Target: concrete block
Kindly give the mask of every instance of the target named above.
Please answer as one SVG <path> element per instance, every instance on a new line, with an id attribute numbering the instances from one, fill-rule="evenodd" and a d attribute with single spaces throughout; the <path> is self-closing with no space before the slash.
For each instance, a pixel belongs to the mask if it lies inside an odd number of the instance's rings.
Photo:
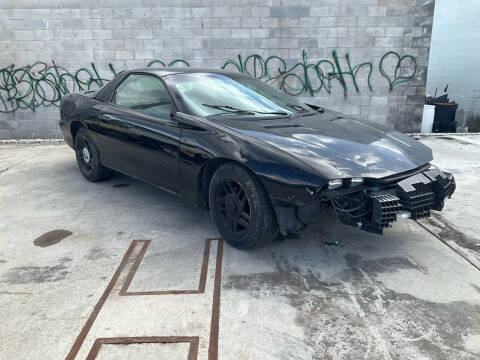
<path id="1" fill-rule="evenodd" d="M 115 59 L 119 60 L 134 59 L 134 51 L 128 50 L 118 50 L 116 51 L 115 52 Z"/>
<path id="2" fill-rule="evenodd" d="M 210 7 L 193 7 L 191 10 L 193 18 L 194 17 L 208 17 L 212 16 L 212 8 Z"/>
<path id="3" fill-rule="evenodd" d="M 290 30 L 289 28 L 285 28 L 281 27 L 279 28 L 274 28 L 270 29 L 270 31 L 271 37 L 280 38 L 289 38 L 291 35 Z"/>
<path id="4" fill-rule="evenodd" d="M 339 23 L 339 18 L 337 17 L 319 17 L 318 27 L 333 27 L 338 25 Z"/>
<path id="5" fill-rule="evenodd" d="M 424 104 L 425 100 L 425 98 L 424 96 L 416 95 L 411 95 L 407 96 L 407 104 Z"/>
<path id="6" fill-rule="evenodd" d="M 388 37 L 400 37 L 404 36 L 405 32 L 405 28 L 403 27 L 388 27 L 388 25 L 385 29 L 385 36 Z"/>
<path id="7" fill-rule="evenodd" d="M 365 16 L 369 15 L 369 7 L 365 6 L 349 5 L 351 6 L 348 6 L 340 7 L 339 16 L 345 17 Z"/>
<path id="8" fill-rule="evenodd" d="M 253 17 L 249 18 L 241 18 L 241 27 L 252 28 L 259 28 L 260 26 L 260 18 L 258 17 Z M 256 15 L 255 13 L 254 15 Z"/>
<path id="9" fill-rule="evenodd" d="M 137 59 L 150 60 L 154 59 L 154 51 L 152 50 L 143 49 L 139 49 L 134 51 L 134 58 Z"/>
<path id="10" fill-rule="evenodd" d="M 304 17 L 309 16 L 310 9 L 309 7 L 295 6 L 272 6 L 271 9 L 270 15 L 273 17 Z"/>
<path id="11" fill-rule="evenodd" d="M 114 8 L 118 6 L 118 0 L 102 0 L 102 7 L 107 8 Z"/>
<path id="12" fill-rule="evenodd" d="M 299 18 L 279 18 L 279 24 L 278 22 L 279 27 L 291 27 L 298 28 L 299 26 Z"/>
<path id="13" fill-rule="evenodd" d="M 277 27 L 279 23 L 279 19 L 277 18 L 262 17 L 261 20 L 261 27 L 269 28 L 276 27 Z"/>
<path id="14" fill-rule="evenodd" d="M 0 10 L 1 8 L 3 12 L 4 9 L 14 9 L 18 7 L 19 7 L 18 3 L 14 1 L 8 0 L 0 0 Z"/>
<path id="15" fill-rule="evenodd" d="M 40 20 L 50 19 L 51 17 L 51 9 L 31 9 L 30 12 L 31 19 L 42 19 Z M 26 13 L 23 18 L 28 19 L 28 13 Z"/>
<path id="16" fill-rule="evenodd" d="M 260 28 L 262 29 L 251 29 L 250 32 L 251 38 L 266 38 L 270 37 L 270 29 Z"/>
<path id="17" fill-rule="evenodd" d="M 82 6 L 82 0 L 61 0 L 61 4 L 60 4 L 62 8 L 81 8 Z"/>
<path id="18" fill-rule="evenodd" d="M 89 8 L 93 9 L 101 7 L 101 0 L 82 0 L 82 7 L 85 8 Z"/>
<path id="19" fill-rule="evenodd" d="M 383 6 L 369 6 L 368 9 L 368 13 L 367 11 L 368 16 L 386 16 L 387 14 L 387 7 Z"/>
<path id="20" fill-rule="evenodd" d="M 338 6 L 314 6 L 310 7 L 310 16 L 323 16 L 321 17 L 328 16 L 339 16 L 340 14 L 340 7 Z"/>

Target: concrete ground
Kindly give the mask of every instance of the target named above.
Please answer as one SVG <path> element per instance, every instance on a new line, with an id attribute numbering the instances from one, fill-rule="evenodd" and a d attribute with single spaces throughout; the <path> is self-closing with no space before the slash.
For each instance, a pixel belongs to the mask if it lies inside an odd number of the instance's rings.
<path id="1" fill-rule="evenodd" d="M 91 184 L 78 172 L 73 152 L 66 145 L 0 145 L 0 359 L 257 359 L 261 360 L 304 359 L 478 359 L 480 355 L 480 205 L 480 136 L 450 136 L 430 137 L 421 140 L 434 149 L 435 162 L 456 175 L 457 191 L 441 213 L 426 221 L 398 223 L 383 236 L 371 235 L 353 228 L 338 226 L 328 218 L 304 232 L 300 238 L 276 242 L 263 249 L 246 252 L 237 250 L 222 242 L 206 210 L 196 208 L 176 197 L 133 179 L 119 175 L 106 182 Z"/>

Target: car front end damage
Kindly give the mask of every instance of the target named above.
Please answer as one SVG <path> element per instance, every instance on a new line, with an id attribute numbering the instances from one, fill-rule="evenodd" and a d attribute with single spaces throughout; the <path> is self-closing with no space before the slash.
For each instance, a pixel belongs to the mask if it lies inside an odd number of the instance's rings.
<path id="1" fill-rule="evenodd" d="M 312 199 L 310 203 L 297 206 L 293 209 L 275 207 L 280 227 L 280 231 L 284 234 L 291 231 L 298 230 L 315 221 L 324 209 L 345 224 L 358 227 L 362 230 L 382 235 L 384 229 L 389 227 L 398 220 L 409 219 L 416 220 L 430 216 L 430 211 L 435 210 L 439 211 L 443 209 L 445 199 L 451 197 L 456 187 L 455 180 L 452 174 L 440 170 L 430 164 L 426 165 L 411 171 L 379 179 L 365 178 L 332 179 L 326 185 L 312 192 Z M 295 210 L 295 220 L 291 215 Z"/>

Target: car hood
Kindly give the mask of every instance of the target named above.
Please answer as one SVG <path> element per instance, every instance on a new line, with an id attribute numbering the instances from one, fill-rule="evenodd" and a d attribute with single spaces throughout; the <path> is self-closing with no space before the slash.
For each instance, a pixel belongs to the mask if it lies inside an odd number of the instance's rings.
<path id="1" fill-rule="evenodd" d="M 380 178 L 411 170 L 427 163 L 432 160 L 432 151 L 426 146 L 404 134 L 390 130 L 384 126 L 354 118 L 331 111 L 326 111 L 321 114 L 285 118 L 265 119 L 241 119 L 216 117 L 213 121 L 241 133 L 259 140 L 277 148 L 293 156 L 318 171 L 320 175 L 329 179 L 357 176 L 373 178 Z"/>

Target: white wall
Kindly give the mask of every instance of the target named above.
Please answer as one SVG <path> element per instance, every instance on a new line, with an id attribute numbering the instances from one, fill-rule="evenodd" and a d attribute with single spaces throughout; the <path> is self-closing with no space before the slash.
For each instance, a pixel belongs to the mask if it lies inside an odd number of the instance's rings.
<path id="1" fill-rule="evenodd" d="M 432 37 L 427 82 L 427 94 L 433 95 L 438 88 L 438 95 L 442 95 L 446 84 L 450 84 L 447 91 L 451 100 L 459 103 L 459 107 L 470 111 L 480 118 L 480 0 L 437 0 L 435 7 Z"/>

